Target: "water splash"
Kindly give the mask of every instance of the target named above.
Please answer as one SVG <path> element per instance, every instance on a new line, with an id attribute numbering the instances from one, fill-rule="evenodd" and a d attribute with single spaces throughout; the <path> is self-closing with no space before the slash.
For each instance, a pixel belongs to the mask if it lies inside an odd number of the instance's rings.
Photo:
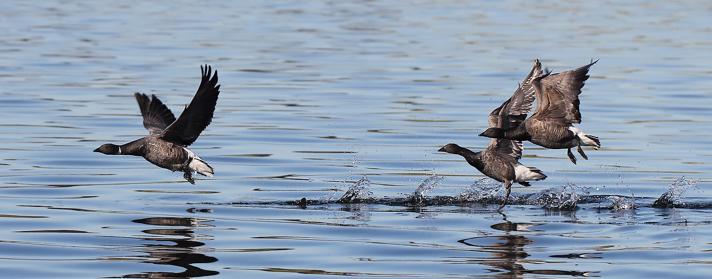
<path id="1" fill-rule="evenodd" d="M 463 202 L 478 202 L 485 203 L 499 200 L 498 199 L 498 194 L 502 189 L 502 184 L 494 180 L 487 178 L 482 178 L 477 181 L 464 189 L 458 196 L 459 200 Z"/>
<path id="2" fill-rule="evenodd" d="M 336 196 L 338 191 L 337 189 L 333 189 L 333 191 L 331 191 L 326 195 L 323 196 L 318 199 L 319 203 L 327 204 L 332 202 Z"/>
<path id="3" fill-rule="evenodd" d="M 697 182 L 696 180 L 688 179 L 682 175 L 670 184 L 668 190 L 659 197 L 652 205 L 653 207 L 660 208 L 671 208 L 677 205 L 685 205 L 682 201 L 682 197 L 685 193 L 687 191 L 695 186 Z"/>
<path id="4" fill-rule="evenodd" d="M 423 204 L 426 198 L 425 195 L 436 187 L 444 178 L 443 176 L 436 175 L 432 175 L 426 179 L 418 186 L 413 194 L 409 198 L 413 204 Z"/>
<path id="5" fill-rule="evenodd" d="M 370 180 L 364 175 L 361 179 L 352 184 L 343 196 L 336 201 L 339 203 L 350 203 L 363 201 L 372 199 L 373 192 L 370 189 Z"/>
<path id="6" fill-rule="evenodd" d="M 589 192 L 587 188 L 580 187 L 573 183 L 569 183 L 562 187 L 548 189 L 536 194 L 531 198 L 538 204 L 546 209 L 567 210 L 575 210 L 582 195 L 588 195 Z M 580 194 L 577 192 L 583 192 Z"/>
<path id="7" fill-rule="evenodd" d="M 638 207 L 635 202 L 635 196 L 630 197 L 620 196 L 611 196 L 607 198 L 612 201 L 612 205 L 608 208 L 614 211 L 624 211 L 636 209 Z"/>

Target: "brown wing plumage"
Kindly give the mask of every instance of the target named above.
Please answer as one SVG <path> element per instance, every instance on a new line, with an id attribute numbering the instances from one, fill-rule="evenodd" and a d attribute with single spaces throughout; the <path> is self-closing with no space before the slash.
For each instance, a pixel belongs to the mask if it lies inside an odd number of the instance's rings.
<path id="1" fill-rule="evenodd" d="M 136 92 L 135 95 L 137 101 L 143 118 L 143 124 L 150 134 L 160 134 L 167 127 L 175 121 L 175 117 L 171 111 L 153 94 L 149 99 L 148 95 Z"/>
<path id="2" fill-rule="evenodd" d="M 523 148 L 521 141 L 512 140 L 504 139 L 491 139 L 489 144 L 485 150 L 490 150 L 495 152 L 498 154 L 503 154 L 511 157 L 517 160 L 521 159 Z"/>
<path id="3" fill-rule="evenodd" d="M 187 146 L 193 143 L 204 129 L 211 123 L 219 93 L 220 85 L 218 85 L 218 76 L 217 71 L 213 74 L 211 67 L 207 65 L 201 67 L 202 79 L 197 91 L 190 104 L 184 110 L 175 122 L 166 128 L 161 136 L 164 139 L 182 145 Z"/>
<path id="4" fill-rule="evenodd" d="M 532 68 L 532 69 L 525 79 L 519 85 L 511 97 L 491 112 L 488 119 L 489 125 L 491 127 L 506 129 L 515 128 L 524 120 L 531 109 L 535 96 L 535 92 L 532 83 L 536 78 L 542 74 L 540 61 L 536 59 Z"/>
<path id="5" fill-rule="evenodd" d="M 490 113 L 488 117 L 488 122 L 490 127 L 505 129 L 515 129 L 519 124 L 525 120 L 527 115 L 531 109 L 535 96 L 535 92 L 532 83 L 535 79 L 542 74 L 540 61 L 536 59 L 530 72 L 517 88 L 511 97 Z M 492 139 L 487 149 L 495 149 L 500 153 L 507 154 L 516 159 L 520 159 L 522 152 L 522 144 L 518 141 L 502 139 Z"/>
<path id="6" fill-rule="evenodd" d="M 597 62 L 597 60 L 576 69 L 559 73 L 551 74 L 545 74 L 538 78 L 534 79 L 533 83 L 538 101 L 538 106 L 535 114 L 537 118 L 544 119 L 555 119 L 563 122 L 567 124 L 581 123 L 581 114 L 579 108 L 580 101 L 578 97 L 581 93 L 582 88 L 589 77 L 588 72 L 590 67 Z"/>

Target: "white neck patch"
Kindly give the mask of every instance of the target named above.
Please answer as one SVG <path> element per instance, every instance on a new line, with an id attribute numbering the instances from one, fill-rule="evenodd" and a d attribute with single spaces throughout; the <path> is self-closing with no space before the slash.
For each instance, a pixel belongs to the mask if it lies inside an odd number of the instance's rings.
<path id="1" fill-rule="evenodd" d="M 118 146 L 118 154 L 122 154 L 121 148 L 122 147 Z"/>

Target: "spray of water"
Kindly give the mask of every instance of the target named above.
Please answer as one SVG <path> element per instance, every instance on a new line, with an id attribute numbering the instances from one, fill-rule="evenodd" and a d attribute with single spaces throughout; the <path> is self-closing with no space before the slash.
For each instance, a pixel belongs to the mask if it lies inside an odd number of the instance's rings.
<path id="1" fill-rule="evenodd" d="M 637 206 L 635 202 L 635 198 L 634 196 L 630 197 L 620 196 L 611 196 L 607 198 L 612 202 L 612 203 L 610 207 L 608 208 L 614 211 L 623 211 L 632 210 L 636 208 L 637 208 Z"/>
<path id="2" fill-rule="evenodd" d="M 532 198 L 538 204 L 547 209 L 566 210 L 575 210 L 578 202 L 582 195 L 588 195 L 588 189 L 579 186 L 573 183 L 569 183 L 562 187 L 547 189 L 534 195 Z"/>
<path id="3" fill-rule="evenodd" d="M 477 181 L 464 189 L 458 196 L 459 200 L 462 202 L 480 202 L 484 203 L 493 201 L 497 200 L 498 194 L 502 188 L 502 184 L 492 179 L 486 178 L 482 178 Z"/>
<path id="4" fill-rule="evenodd" d="M 668 190 L 664 193 L 653 203 L 652 207 L 665 208 L 669 208 L 674 207 L 677 205 L 685 205 L 682 201 L 683 196 L 687 191 L 695 186 L 697 182 L 696 180 L 688 179 L 683 176 L 678 178 L 670 184 Z"/>
<path id="5" fill-rule="evenodd" d="M 362 201 L 371 199 L 373 194 L 370 188 L 370 182 L 366 176 L 363 176 L 361 179 L 352 184 L 343 196 L 336 201 L 339 203 L 350 203 Z"/>
<path id="6" fill-rule="evenodd" d="M 444 177 L 437 175 L 432 175 L 427 178 L 416 188 L 415 192 L 411 195 L 409 199 L 415 204 L 422 204 L 426 198 L 426 194 L 435 188 Z"/>

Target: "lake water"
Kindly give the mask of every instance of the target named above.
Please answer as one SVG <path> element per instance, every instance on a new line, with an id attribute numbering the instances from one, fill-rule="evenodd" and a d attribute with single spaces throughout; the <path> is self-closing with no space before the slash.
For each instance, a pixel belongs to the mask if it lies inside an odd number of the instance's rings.
<path id="1" fill-rule="evenodd" d="M 585 276 L 612 278 L 707 278 L 712 270 L 712 150 L 710 143 L 712 120 L 712 5 L 706 1 L 536 3 L 528 1 L 477 2 L 461 1 L 332 1 L 132 2 L 3 1 L 0 5 L 0 250 L 2 278 L 178 278 L 211 276 L 229 278 L 560 278 Z M 601 138 L 603 149 L 586 151 L 590 159 L 571 165 L 564 150 L 546 150 L 527 143 L 522 163 L 542 169 L 550 177 L 527 188 L 514 186 L 512 205 L 496 213 L 499 184 L 486 179 L 457 156 L 436 152 L 439 147 L 450 142 L 482 150 L 490 140 L 476 136 L 487 126 L 486 115 L 512 93 L 536 57 L 554 71 L 566 70 L 599 59 L 581 96 L 582 129 Z M 102 155 L 91 151 L 102 143 L 124 143 L 146 135 L 132 92 L 156 93 L 177 115 L 197 88 L 201 64 L 207 63 L 219 70 L 221 93 L 213 123 L 191 147 L 217 171 L 214 178 L 199 177 L 196 186 L 183 181 L 181 174 L 154 167 L 139 157 Z M 663 195 L 670 209 L 651 206 Z M 351 203 L 338 201 L 351 188 Z M 420 196 L 411 196 L 420 185 Z"/>

